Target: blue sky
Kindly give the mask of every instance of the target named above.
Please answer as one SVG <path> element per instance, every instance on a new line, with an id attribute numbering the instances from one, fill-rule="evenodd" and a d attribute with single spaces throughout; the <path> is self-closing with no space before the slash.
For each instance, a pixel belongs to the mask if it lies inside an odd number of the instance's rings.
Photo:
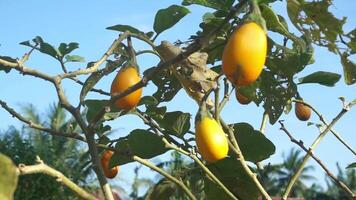
<path id="1" fill-rule="evenodd" d="M 4 9 L 0 13 L 0 25 L 2 29 L 0 33 L 0 55 L 6 55 L 14 57 L 20 57 L 29 49 L 17 43 L 31 39 L 38 35 L 51 44 L 57 45 L 62 42 L 79 42 L 80 48 L 73 53 L 84 56 L 87 61 L 93 61 L 99 58 L 117 36 L 117 32 L 107 30 L 104 28 L 118 24 L 129 24 L 144 31 L 151 31 L 156 11 L 181 2 L 169 0 L 161 1 L 142 1 L 134 0 L 130 1 L 108 0 L 104 1 L 82 0 L 72 1 L 68 0 L 58 1 L 48 1 L 42 0 L 32 1 L 0 0 L 0 7 Z M 35 105 L 41 113 L 45 112 L 49 105 L 57 100 L 53 86 L 46 82 L 29 77 L 20 75 L 14 71 L 6 75 L 1 72 L 0 77 L 0 99 L 7 101 L 9 105 L 17 109 L 24 104 L 31 103 Z M 338 97 L 343 96 L 348 100 L 356 99 L 356 85 L 348 86 L 341 80 L 332 88 L 315 85 L 302 85 L 298 87 L 304 99 L 313 105 L 330 121 L 342 108 Z M 336 172 L 336 162 L 340 163 L 342 168 L 355 161 L 355 157 L 329 134 L 321 143 L 315 152 L 332 171 Z M 202 15 L 211 10 L 197 6 L 190 6 L 191 13 L 182 20 L 173 28 L 161 34 L 157 41 L 166 40 L 173 42 L 179 39 L 184 40 L 197 31 Z M 229 122 L 248 122 L 258 129 L 262 117 L 263 109 L 254 105 L 242 106 L 232 97 L 221 115 Z M 338 57 L 325 49 L 316 47 L 315 52 L 316 62 L 297 76 L 301 77 L 320 70 L 335 72 L 342 75 L 342 68 Z M 286 120 L 285 124 L 295 137 L 304 141 L 306 145 L 310 144 L 319 132 L 315 127 L 307 126 L 305 122 L 297 121 L 292 111 L 291 114 L 280 117 Z M 294 146 L 279 129 L 279 124 L 268 125 L 266 131 L 267 136 L 277 147 L 276 153 L 267 162 L 277 163 L 282 160 L 281 154 Z M 356 1 L 347 1 L 338 0 L 330 7 L 337 17 L 348 16 L 348 21 L 344 30 L 348 31 L 354 29 L 356 22 L 356 15 L 354 11 Z M 342 118 L 335 128 L 354 148 L 356 139 L 355 130 L 356 109 L 354 108 Z M 51 74 L 61 73 L 60 66 L 49 57 L 35 52 L 27 64 L 32 67 Z M 131 130 L 138 127 L 144 127 L 143 123 L 135 116 L 126 116 L 110 123 L 117 131 L 111 137 L 116 137 L 125 135 Z M 167 105 L 169 111 L 180 110 L 194 114 L 198 107 L 188 98 L 182 90 L 173 101 Z M 69 99 L 72 103 L 77 104 L 79 98 L 80 88 L 72 82 L 64 81 L 64 87 Z M 6 130 L 9 125 L 21 126 L 21 124 L 0 108 L 0 130 Z M 133 163 L 121 167 L 122 171 L 119 181 L 113 181 L 128 188 L 121 180 L 132 181 Z M 156 64 L 158 60 L 150 56 L 141 56 L 138 61 L 142 71 Z M 113 75 L 98 83 L 98 87 L 109 90 Z M 275 2 L 274 7 L 278 13 L 286 16 L 285 4 L 281 2 Z M 316 166 L 315 176 L 323 183 L 324 179 L 324 173 L 320 167 Z M 144 91 L 145 95 L 151 94 L 155 89 L 152 83 Z M 149 48 L 140 42 L 134 41 L 135 47 L 139 49 Z M 74 64 L 68 67 L 72 70 L 85 66 L 85 64 Z M 143 173 L 150 177 L 156 176 L 144 168 Z M 87 98 L 103 98 L 91 93 Z M 317 116 L 313 115 L 310 121 L 318 122 Z M 315 165 L 313 161 L 309 163 Z"/>

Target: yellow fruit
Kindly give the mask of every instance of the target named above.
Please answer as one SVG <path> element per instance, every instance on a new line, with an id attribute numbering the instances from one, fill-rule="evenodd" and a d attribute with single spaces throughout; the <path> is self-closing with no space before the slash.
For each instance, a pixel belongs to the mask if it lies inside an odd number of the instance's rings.
<path id="1" fill-rule="evenodd" d="M 101 159 L 101 163 L 104 173 L 107 178 L 114 178 L 117 174 L 119 170 L 119 166 L 113 167 L 114 168 L 109 168 L 109 163 L 111 158 L 113 154 L 113 151 L 108 150 L 104 152 Z"/>
<path id="2" fill-rule="evenodd" d="M 111 96 L 113 96 L 116 94 L 121 93 L 125 91 L 137 83 L 141 81 L 141 78 L 138 73 L 136 68 L 132 67 L 126 67 L 119 71 L 112 83 L 111 88 Z M 119 109 L 129 110 L 133 108 L 139 103 L 142 93 L 142 87 L 126 96 L 121 98 L 115 102 L 116 107 L 121 108 Z"/>
<path id="3" fill-rule="evenodd" d="M 222 159 L 226 157 L 228 153 L 228 142 L 224 132 L 219 124 L 212 118 L 208 117 L 205 117 L 200 120 L 196 122 L 195 126 L 196 132 L 196 143 L 199 151 L 203 158 L 204 159 L 210 162 L 215 162 Z"/>
<path id="4" fill-rule="evenodd" d="M 298 119 L 302 121 L 306 121 L 309 120 L 309 119 L 311 115 L 311 109 L 307 106 L 301 103 L 297 103 L 299 102 L 295 103 L 295 113 Z"/>
<path id="5" fill-rule="evenodd" d="M 237 91 L 239 90 L 235 90 L 235 93 L 237 101 L 241 104 L 246 105 L 250 103 L 251 101 L 251 100 L 247 98 L 247 97 L 243 95 L 239 92 Z"/>
<path id="6" fill-rule="evenodd" d="M 265 63 L 267 51 L 267 37 L 265 31 L 257 23 L 249 22 L 244 24 L 233 32 L 226 45 L 223 52 L 222 61 L 222 68 L 224 73 L 231 82 L 236 86 L 245 86 L 250 84 L 256 81 L 262 71 L 263 67 Z"/>

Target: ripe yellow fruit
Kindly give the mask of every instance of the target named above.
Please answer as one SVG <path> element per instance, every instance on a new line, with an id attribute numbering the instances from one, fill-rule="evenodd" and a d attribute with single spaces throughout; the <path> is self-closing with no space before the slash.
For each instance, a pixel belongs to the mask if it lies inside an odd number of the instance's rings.
<path id="1" fill-rule="evenodd" d="M 243 95 L 239 92 L 237 91 L 239 90 L 235 90 L 235 92 L 236 98 L 239 103 L 244 105 L 248 105 L 251 101 L 250 99 Z"/>
<path id="2" fill-rule="evenodd" d="M 111 87 L 111 91 L 110 93 L 112 97 L 116 94 L 121 93 L 125 91 L 129 88 L 141 81 L 141 78 L 136 68 L 134 67 L 125 67 L 119 71 L 112 83 Z M 135 107 L 139 102 L 141 98 L 142 92 L 142 87 L 126 96 L 121 98 L 115 102 L 116 107 L 120 109 L 129 110 Z"/>
<path id="3" fill-rule="evenodd" d="M 111 158 L 113 154 L 113 151 L 108 150 L 104 152 L 101 158 L 101 163 L 104 173 L 107 178 L 114 178 L 117 174 L 119 170 L 119 166 L 113 167 L 114 168 L 109 168 L 109 163 Z"/>
<path id="4" fill-rule="evenodd" d="M 196 121 L 195 128 L 196 133 L 195 138 L 196 136 L 196 142 L 198 150 L 204 159 L 210 162 L 215 162 L 222 159 L 226 157 L 228 153 L 228 142 L 224 132 L 221 127 L 213 118 L 209 117 L 205 117 L 200 120 Z"/>
<path id="5" fill-rule="evenodd" d="M 311 115 L 311 109 L 307 106 L 301 103 L 297 102 L 296 104 L 295 102 L 295 113 L 298 119 L 302 121 L 306 121 L 309 120 L 309 119 Z"/>
<path id="6" fill-rule="evenodd" d="M 248 22 L 243 25 L 233 32 L 226 45 L 223 52 L 222 61 L 222 68 L 224 73 L 230 81 L 236 86 L 245 86 L 250 84 L 257 80 L 262 71 L 263 67 L 265 63 L 267 51 L 267 37 L 265 32 L 260 25 L 254 22 Z"/>

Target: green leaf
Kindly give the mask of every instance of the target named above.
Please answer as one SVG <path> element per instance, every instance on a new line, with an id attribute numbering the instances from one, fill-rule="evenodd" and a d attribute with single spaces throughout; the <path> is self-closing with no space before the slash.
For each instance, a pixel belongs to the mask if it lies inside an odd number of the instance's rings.
<path id="1" fill-rule="evenodd" d="M 173 134 L 179 137 L 183 137 L 183 136 L 190 128 L 190 113 L 184 113 L 180 111 L 173 111 L 175 112 L 170 112 L 166 113 L 164 117 L 159 123 L 163 128 L 171 134 Z"/>
<path id="2" fill-rule="evenodd" d="M 13 58 L 6 56 L 0 56 L 0 59 L 13 63 L 17 63 L 17 60 Z M 12 68 L 4 65 L 2 64 L 0 64 L 0 71 L 6 71 L 4 72 L 8 73 L 10 72 Z"/>
<path id="3" fill-rule="evenodd" d="M 129 144 L 131 149 L 132 149 L 133 154 L 143 158 L 148 159 L 162 154 L 168 150 L 165 146 L 161 138 L 152 132 L 146 130 L 138 129 L 137 129 L 132 131 L 128 137 Z"/>
<path id="4" fill-rule="evenodd" d="M 58 49 L 58 50 L 60 53 L 62 57 L 70 53 L 74 50 L 78 48 L 79 48 L 79 44 L 74 42 L 72 42 L 68 44 L 64 43 L 61 43 Z"/>
<path id="5" fill-rule="evenodd" d="M 229 10 L 231 7 L 234 1 L 235 0 L 184 0 L 182 3 L 182 5 L 186 6 L 190 5 L 195 4 L 203 6 L 212 8 L 218 10 Z"/>
<path id="6" fill-rule="evenodd" d="M 162 179 L 157 183 L 152 187 L 152 188 L 148 190 L 146 197 L 145 195 L 145 200 L 162 200 L 167 199 L 174 194 L 176 190 L 176 186 L 173 182 L 166 179 Z"/>
<path id="7" fill-rule="evenodd" d="M 66 59 L 65 62 L 85 62 L 85 58 L 78 55 L 66 55 L 65 58 Z"/>
<path id="8" fill-rule="evenodd" d="M 142 105 L 151 106 L 155 106 L 159 103 L 155 97 L 151 96 L 145 96 L 141 98 L 139 104 L 138 102 L 138 106 Z"/>
<path id="9" fill-rule="evenodd" d="M 140 129 L 135 129 L 124 139 L 118 141 L 115 146 L 116 150 L 110 162 L 110 166 L 122 165 L 133 161 L 132 155 L 136 155 L 145 159 L 149 159 L 162 154 L 169 150 L 165 146 L 161 138 L 157 135 L 152 132 L 146 130 Z"/>
<path id="10" fill-rule="evenodd" d="M 249 161 L 256 163 L 266 159 L 268 158 L 275 153 L 275 147 L 273 143 L 268 139 L 260 131 L 254 130 L 252 126 L 247 123 L 237 123 L 233 125 L 234 130 L 234 134 L 237 140 L 239 146 L 246 160 Z"/>
<path id="11" fill-rule="evenodd" d="M 208 177 L 205 176 L 204 179 L 204 191 L 206 196 L 206 200 L 218 200 L 216 199 L 223 200 L 231 200 L 231 199 L 225 192 L 222 188 L 218 187 L 216 183 Z"/>
<path id="12" fill-rule="evenodd" d="M 337 47 L 336 42 L 338 34 L 343 34 L 342 28 L 346 21 L 346 18 L 340 19 L 336 18 L 329 10 L 329 6 L 333 4 L 328 0 L 315 1 L 293 0 L 287 0 L 287 9 L 289 17 L 292 22 L 298 30 L 311 37 L 312 41 L 318 45 L 327 47 L 330 51 L 335 52 Z"/>
<path id="13" fill-rule="evenodd" d="M 345 168 L 347 169 L 351 169 L 356 168 L 356 162 L 350 164 Z"/>
<path id="14" fill-rule="evenodd" d="M 39 51 L 43 53 L 51 56 L 57 59 L 58 57 L 58 53 L 56 49 L 51 45 L 49 43 L 43 42 L 44 43 L 40 43 L 40 47 Z"/>
<path id="15" fill-rule="evenodd" d="M 167 110 L 166 106 L 159 107 L 153 106 L 148 106 L 145 113 L 157 121 L 158 121 L 162 120 Z"/>
<path id="16" fill-rule="evenodd" d="M 349 54 L 345 53 L 339 56 L 341 56 L 341 62 L 343 66 L 344 78 L 344 80 L 347 85 L 351 85 L 355 83 L 356 81 L 356 63 L 348 59 Z"/>
<path id="17" fill-rule="evenodd" d="M 129 25 L 123 25 L 119 24 L 114 26 L 108 27 L 107 28 L 108 30 L 112 30 L 121 32 L 130 31 L 128 32 L 138 34 L 145 35 L 144 32 L 141 31 Z"/>
<path id="18" fill-rule="evenodd" d="M 159 34 L 173 26 L 186 15 L 191 12 L 186 8 L 181 6 L 176 5 L 172 5 L 165 9 L 162 9 L 157 12 L 155 17 L 153 29 L 154 28 L 155 33 Z"/>
<path id="19" fill-rule="evenodd" d="M 312 83 L 317 83 L 326 86 L 332 87 L 340 80 L 341 76 L 341 75 L 335 73 L 322 71 L 318 71 L 311 74 L 302 78 L 299 78 L 299 84 Z"/>
<path id="20" fill-rule="evenodd" d="M 235 158 L 226 158 L 213 164 L 209 164 L 208 167 L 228 189 L 240 199 L 244 199 L 248 200 L 257 199 L 259 195 L 259 192 L 252 179 L 248 175 L 243 168 L 239 161 Z M 219 194 L 223 194 L 223 191 L 220 190 Z M 215 187 L 219 187 L 216 184 Z M 205 191 L 209 193 L 206 189 Z M 218 189 L 214 189 L 215 191 Z M 214 198 L 210 199 L 213 200 Z"/>
<path id="21" fill-rule="evenodd" d="M 85 103 L 88 109 L 87 112 L 86 117 L 89 122 L 93 120 L 96 115 L 109 103 L 109 100 L 86 100 Z M 110 110 L 110 112 L 105 113 L 105 114 L 101 120 L 106 121 L 115 119 L 121 115 L 123 114 L 123 112 L 115 107 L 111 107 Z"/>
<path id="22" fill-rule="evenodd" d="M 13 200 L 13 196 L 17 186 L 18 180 L 17 168 L 16 167 L 10 158 L 0 153 L 0 199 L 3 200 Z"/>

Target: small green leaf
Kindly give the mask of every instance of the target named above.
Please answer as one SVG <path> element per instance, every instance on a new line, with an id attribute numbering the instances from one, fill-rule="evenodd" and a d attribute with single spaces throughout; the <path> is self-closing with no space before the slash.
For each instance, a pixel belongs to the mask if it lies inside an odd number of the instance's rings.
<path id="1" fill-rule="evenodd" d="M 238 142 L 238 144 L 246 160 L 256 163 L 266 159 L 268 158 L 275 153 L 275 147 L 273 143 L 268 139 L 260 131 L 254 130 L 252 126 L 247 123 L 237 123 L 233 126 L 234 130 L 234 134 Z"/>
<path id="2" fill-rule="evenodd" d="M 344 80 L 347 85 L 351 85 L 355 83 L 356 83 L 356 63 L 348 59 L 349 54 L 345 53 L 339 56 L 341 56 L 341 62 L 343 66 L 344 78 Z"/>
<path id="3" fill-rule="evenodd" d="M 151 96 L 144 96 L 144 98 L 143 96 L 138 104 L 138 106 L 141 105 L 151 106 L 155 106 L 159 103 L 155 97 Z"/>
<path id="4" fill-rule="evenodd" d="M 16 167 L 11 159 L 4 155 L 0 153 L 0 199 L 3 200 L 13 200 L 13 196 L 16 189 L 18 180 L 18 176 Z"/>
<path id="5" fill-rule="evenodd" d="M 309 75 L 299 79 L 299 84 L 312 83 L 317 83 L 322 85 L 331 87 L 334 86 L 340 80 L 341 76 L 341 75 L 334 73 L 322 71 L 317 71 L 319 72 L 315 72 Z"/>
<path id="6" fill-rule="evenodd" d="M 87 100 L 86 99 L 85 104 L 88 108 L 88 109 L 86 116 L 88 122 L 92 121 L 97 114 L 109 103 L 109 100 Z M 110 107 L 110 112 L 105 113 L 105 114 L 102 119 L 104 121 L 112 120 L 118 117 L 124 113 L 120 110 L 114 107 Z"/>
<path id="7" fill-rule="evenodd" d="M 116 150 L 110 162 L 110 166 L 122 165 L 130 162 L 134 162 L 132 156 L 136 155 L 142 158 L 147 159 L 160 155 L 164 153 L 168 150 L 165 146 L 161 138 L 157 135 L 152 132 L 146 130 L 140 129 L 135 129 L 125 138 L 117 142 L 115 146 Z"/>
<path id="8" fill-rule="evenodd" d="M 164 106 L 160 107 L 152 106 L 148 106 L 145 113 L 154 119 L 158 121 L 162 120 L 167 110 L 168 109 Z"/>
<path id="9" fill-rule="evenodd" d="M 78 55 L 66 55 L 65 58 L 66 59 L 65 62 L 85 62 L 85 58 L 82 57 Z"/>
<path id="10" fill-rule="evenodd" d="M 156 33 L 159 34 L 164 31 L 172 27 L 173 26 L 181 19 L 190 12 L 187 8 L 181 6 L 175 5 L 173 5 L 169 7 L 168 8 L 159 10 L 156 14 L 153 28 Z"/>
<path id="11" fill-rule="evenodd" d="M 348 169 L 356 168 L 356 162 L 350 164 L 345 168 Z"/>
<path id="12" fill-rule="evenodd" d="M 78 48 L 79 48 L 79 44 L 74 42 L 72 42 L 68 44 L 64 43 L 61 43 L 58 49 L 58 50 L 60 53 L 62 57 L 70 53 L 74 50 Z"/>
<path id="13" fill-rule="evenodd" d="M 184 113 L 180 111 L 173 111 L 175 112 L 170 112 L 166 113 L 164 117 L 159 123 L 163 128 L 171 134 L 173 134 L 179 137 L 183 137 L 183 136 L 190 128 L 190 113 Z"/>
<path id="14" fill-rule="evenodd" d="M 43 42 L 41 44 L 40 42 L 40 47 L 39 51 L 46 54 L 51 56 L 57 59 L 58 57 L 58 53 L 56 49 L 51 45 L 49 43 Z"/>
<path id="15" fill-rule="evenodd" d="M 190 5 L 195 4 L 203 6 L 212 8 L 218 10 L 229 10 L 231 7 L 234 1 L 235 0 L 184 0 L 182 3 L 182 5 L 186 6 Z"/>
<path id="16" fill-rule="evenodd" d="M 128 141 L 131 149 L 134 155 L 136 155 L 145 159 L 148 159 L 162 154 L 168 150 L 165 146 L 161 138 L 152 132 L 145 130 L 141 129 L 137 129 L 132 131 L 128 137 Z"/>
<path id="17" fill-rule="evenodd" d="M 107 28 L 108 30 L 112 30 L 122 32 L 128 31 L 135 34 L 139 34 L 143 35 L 145 34 L 141 31 L 129 25 L 123 25 L 119 24 L 114 26 L 108 27 Z"/>
<path id="18" fill-rule="evenodd" d="M 13 58 L 6 56 L 0 56 L 0 59 L 13 63 L 17 63 L 17 60 Z M 6 71 L 4 72 L 8 73 L 10 72 L 12 68 L 4 65 L 2 64 L 0 64 L 0 71 Z"/>

